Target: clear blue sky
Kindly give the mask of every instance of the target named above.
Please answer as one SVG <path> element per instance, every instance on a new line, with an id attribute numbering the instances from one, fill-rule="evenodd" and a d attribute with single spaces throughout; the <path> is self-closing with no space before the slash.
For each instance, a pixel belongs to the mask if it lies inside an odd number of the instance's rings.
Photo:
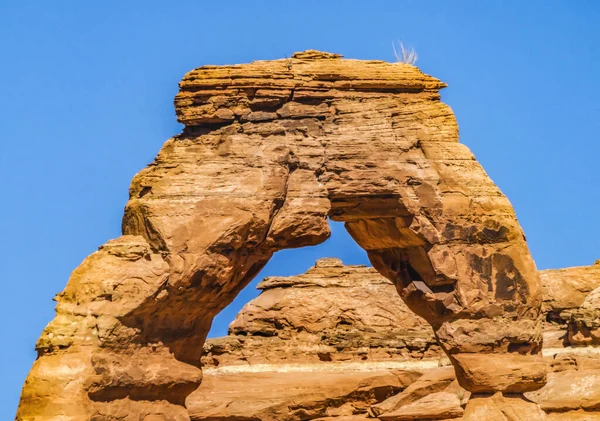
<path id="1" fill-rule="evenodd" d="M 4 304 L 0 306 L 1 352 L 0 419 L 13 419 L 23 381 L 35 357 L 33 346 L 42 329 L 54 317 L 52 296 L 63 289 L 71 271 L 103 242 L 120 234 L 120 221 L 131 177 L 152 160 L 164 141 L 179 131 L 172 104 L 178 81 L 186 71 L 204 64 L 242 63 L 257 59 L 276 59 L 303 49 L 322 49 L 352 58 L 393 60 L 391 41 L 401 39 L 418 50 L 420 68 L 450 84 L 441 96 L 457 113 L 462 142 L 469 146 L 514 205 L 539 269 L 588 264 L 600 257 L 599 189 L 600 77 L 600 2 L 593 0 L 434 1 L 425 3 L 414 1 L 292 1 L 213 2 L 193 1 L 15 1 L 0 1 L 0 186 L 3 199 L 0 214 Z M 333 238 L 322 246 L 279 253 L 261 274 L 289 275 L 304 272 L 320 256 L 339 256 L 347 263 L 367 263 L 364 253 L 353 244 L 341 226 L 335 224 Z M 212 335 L 224 334 L 236 311 L 255 295 L 256 280 L 215 323 Z"/>

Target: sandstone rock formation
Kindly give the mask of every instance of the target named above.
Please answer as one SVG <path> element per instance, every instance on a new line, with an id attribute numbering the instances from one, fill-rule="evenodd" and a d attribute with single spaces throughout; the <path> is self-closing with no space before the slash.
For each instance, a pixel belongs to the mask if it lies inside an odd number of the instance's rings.
<path id="1" fill-rule="evenodd" d="M 396 292 L 394 285 L 372 268 L 361 266 L 344 266 L 339 259 L 321 259 L 303 275 L 289 277 L 269 277 L 258 285 L 261 294 L 245 306 L 230 325 L 228 337 L 207 340 L 202 361 L 204 367 L 240 364 L 258 364 L 309 363 L 323 361 L 393 361 L 398 362 L 415 359 L 440 358 L 443 354 L 436 341 L 432 329 L 426 321 L 409 310 Z"/>
<path id="2" fill-rule="evenodd" d="M 568 343 L 574 345 L 600 345 L 600 288 L 597 288 L 588 295 L 579 309 L 575 310 L 561 312 L 561 317 L 567 320 L 568 326 Z"/>
<path id="3" fill-rule="evenodd" d="M 543 311 L 546 315 L 547 324 L 545 329 L 544 340 L 545 347 L 558 347 L 567 345 L 598 344 L 597 333 L 595 339 L 592 332 L 600 327 L 598 310 L 600 309 L 598 299 L 600 293 L 590 294 L 594 290 L 600 287 L 600 265 L 597 261 L 594 265 L 541 271 L 540 276 L 542 281 L 543 297 Z"/>
<path id="4" fill-rule="evenodd" d="M 445 84 L 409 65 L 376 61 L 345 60 L 335 54 L 307 51 L 286 59 L 231 66 L 205 66 L 185 74 L 175 101 L 176 114 L 185 127 L 182 134 L 167 141 L 153 163 L 134 177 L 123 221 L 123 236 L 106 244 L 75 270 L 64 292 L 57 297 L 57 317 L 49 324 L 38 343 L 39 357 L 25 382 L 17 420 L 188 420 L 184 399 L 201 383 L 200 357 L 211 320 L 252 279 L 278 249 L 318 244 L 329 236 L 327 217 L 343 222 L 351 235 L 367 252 L 376 270 L 392 281 L 409 308 L 428 321 L 455 368 L 460 385 L 477 393 L 511 392 L 524 402 L 521 393 L 539 388 L 546 382 L 542 353 L 541 284 L 512 207 L 465 146 L 458 143 L 458 128 L 453 114 L 437 93 Z"/>
<path id="5" fill-rule="evenodd" d="M 247 372 L 215 373 L 207 375 L 200 388 L 189 396 L 186 403 L 192 420 L 197 421 L 257 420 L 264 421 L 290 421 L 313 420 L 322 417 L 336 417 L 353 415 L 359 413 L 365 414 L 370 405 L 380 402 L 403 390 L 421 374 L 410 371 L 388 371 L 328 370 L 328 364 L 324 364 L 321 370 L 285 372 Z"/>
<path id="6" fill-rule="evenodd" d="M 227 337 L 210 339 L 205 343 L 203 363 L 206 381 L 185 401 L 193 420 L 227 420 L 231 417 L 251 414 L 261 421 L 314 419 L 325 413 L 333 420 L 342 413 L 364 418 L 365 413 L 383 420 L 404 420 L 455 419 L 465 417 L 464 408 L 471 395 L 456 383 L 453 369 L 435 346 L 433 333 L 419 316 L 407 312 L 407 307 L 394 293 L 392 283 L 372 269 L 362 266 L 345 266 L 337 259 L 321 259 L 303 275 L 267 278 L 257 286 L 262 293 L 245 306 L 232 323 Z M 535 405 L 499 395 L 477 400 L 467 415 L 475 419 L 523 419 L 516 411 L 523 411 L 530 417 L 544 417 L 541 408 L 555 419 L 597 419 L 600 407 L 597 402 L 600 389 L 600 351 L 590 340 L 575 348 L 567 340 L 557 342 L 558 348 L 545 348 L 545 358 L 550 380 L 543 389 L 525 394 Z M 544 297 L 544 302 L 563 300 L 580 305 L 567 310 L 574 314 L 583 314 L 596 298 L 600 276 L 590 276 L 590 266 L 560 270 L 542 271 L 543 289 L 551 297 Z M 389 393 L 401 392 L 381 401 L 382 395 L 360 395 L 358 386 L 364 379 L 376 377 Z M 589 293 L 573 292 L 574 285 L 564 280 L 573 279 L 574 273 L 586 274 Z M 565 339 L 568 335 L 567 323 L 548 322 L 545 335 L 559 331 Z M 332 384 L 333 377 L 345 383 L 344 393 L 340 393 L 341 384 Z M 304 408 L 302 414 L 284 409 L 296 406 Z M 402 387 L 398 386 L 397 377 L 402 374 Z M 546 307 L 551 312 L 545 315 L 553 317 L 552 308 Z M 259 382 L 251 376 L 259 376 Z"/>

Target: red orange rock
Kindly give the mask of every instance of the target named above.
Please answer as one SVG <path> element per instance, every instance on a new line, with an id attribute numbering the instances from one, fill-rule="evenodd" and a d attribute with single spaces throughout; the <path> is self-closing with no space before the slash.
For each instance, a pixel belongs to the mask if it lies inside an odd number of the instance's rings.
<path id="1" fill-rule="evenodd" d="M 117 419 L 131 400 L 129 418 L 156 418 L 165 404 L 179 407 L 166 418 L 180 418 L 186 396 L 199 384 L 202 347 L 214 316 L 246 286 L 277 250 L 319 244 L 329 236 L 327 217 L 343 222 L 355 241 L 366 250 L 375 269 L 391 281 L 408 307 L 431 324 L 439 343 L 460 367 L 462 354 L 531 355 L 529 374 L 516 382 L 526 389 L 538 384 L 545 370 L 536 363 L 541 347 L 541 282 L 512 207 L 465 146 L 458 143 L 458 127 L 451 109 L 440 101 L 439 91 L 446 84 L 410 65 L 377 61 L 346 60 L 335 54 L 307 51 L 286 59 L 229 66 L 205 66 L 186 73 L 174 102 L 178 119 L 186 126 L 181 134 L 167 141 L 152 164 L 134 177 L 123 221 L 123 235 L 89 257 L 73 274 L 63 294 L 58 297 L 57 316 L 39 341 L 40 359 L 25 384 L 17 420 L 68 417 L 74 410 L 85 419 Z M 68 386 L 58 359 L 71 357 L 81 363 L 81 378 L 57 401 L 50 390 Z M 514 378 L 499 370 L 493 380 L 486 368 L 486 388 L 501 390 Z M 139 364 L 146 359 L 164 363 Z"/>

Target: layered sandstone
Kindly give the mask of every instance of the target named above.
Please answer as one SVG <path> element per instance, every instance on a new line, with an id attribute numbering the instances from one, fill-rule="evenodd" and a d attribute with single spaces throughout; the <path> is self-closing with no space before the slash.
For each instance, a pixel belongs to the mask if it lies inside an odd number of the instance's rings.
<path id="1" fill-rule="evenodd" d="M 210 339 L 205 343 L 203 362 L 205 381 L 186 401 L 192 420 L 225 420 L 250 415 L 261 421 L 318 419 L 322 416 L 341 421 L 346 417 L 376 417 L 386 421 L 472 418 L 496 420 L 509 419 L 516 408 L 532 419 L 546 419 L 544 411 L 554 418 L 595 419 L 599 418 L 600 366 L 600 349 L 591 341 L 574 345 L 569 339 L 568 323 L 547 322 L 545 336 L 561 333 L 562 340 L 555 343 L 556 347 L 544 349 L 546 364 L 550 372 L 548 384 L 538 391 L 527 393 L 527 397 L 539 407 L 500 395 L 474 401 L 475 407 L 464 413 L 471 394 L 457 384 L 453 369 L 436 344 L 432 329 L 418 316 L 412 314 L 396 294 L 392 283 L 373 269 L 365 266 L 346 266 L 338 259 L 320 259 L 304 274 L 288 277 L 269 277 L 258 284 L 261 294 L 245 306 L 231 323 L 228 337 Z M 544 303 L 571 304 L 570 314 L 590 314 L 600 286 L 600 274 L 594 266 L 542 271 Z M 366 393 L 368 384 L 378 386 L 380 393 Z M 585 284 L 588 292 L 582 292 L 573 279 Z M 547 317 L 553 321 L 552 307 L 547 306 Z"/>
<path id="2" fill-rule="evenodd" d="M 203 363 L 203 367 L 245 364 L 293 364 L 346 361 L 392 361 L 397 362 L 442 357 L 443 353 L 437 344 L 431 328 L 425 320 L 411 312 L 398 295 L 392 282 L 382 276 L 372 268 L 363 266 L 344 266 L 339 259 L 321 259 L 303 275 L 289 277 L 269 277 L 258 284 L 261 294 L 246 305 L 231 324 L 228 337 L 211 339 L 206 342 Z"/>
<path id="3" fill-rule="evenodd" d="M 204 346 L 203 366 L 297 363 L 324 361 L 407 361 L 443 357 L 444 353 L 438 345 L 432 329 L 426 321 L 409 310 L 405 303 L 395 293 L 393 283 L 369 266 L 344 266 L 339 259 L 327 258 L 320 260 L 304 274 L 288 277 L 270 277 L 257 284 L 261 294 L 246 305 L 231 324 L 228 337 L 209 339 Z M 549 351 L 563 349 L 572 350 L 574 346 L 598 345 L 600 321 L 600 265 L 540 271 L 544 296 L 543 314 L 547 321 L 544 325 L 545 346 Z M 564 354 L 554 364 L 567 364 Z M 586 353 L 580 353 L 580 361 Z"/>
<path id="4" fill-rule="evenodd" d="M 600 345 L 600 296 L 600 264 L 598 260 L 594 265 L 541 271 L 540 275 L 543 286 L 543 310 L 546 314 L 547 326 L 545 330 L 545 346 L 578 345 Z"/>
<path id="5" fill-rule="evenodd" d="M 458 127 L 451 109 L 440 101 L 439 91 L 445 84 L 410 65 L 377 61 L 346 60 L 335 54 L 307 51 L 286 59 L 231 66 L 204 66 L 185 74 L 175 101 L 176 114 L 185 127 L 182 134 L 167 141 L 152 164 L 134 177 L 123 221 L 123 236 L 106 244 L 74 271 L 64 292 L 57 297 L 57 316 L 45 330 L 38 344 L 39 357 L 26 381 L 17 418 L 21 420 L 188 420 L 184 399 L 201 383 L 200 356 L 212 319 L 254 277 L 278 249 L 318 244 L 329 236 L 327 217 L 343 222 L 351 235 L 367 252 L 376 270 L 392 282 L 409 309 L 428 321 L 455 368 L 460 385 L 476 393 L 521 393 L 542 387 L 546 379 L 542 356 L 541 282 L 512 207 L 465 146 L 458 143 Z"/>

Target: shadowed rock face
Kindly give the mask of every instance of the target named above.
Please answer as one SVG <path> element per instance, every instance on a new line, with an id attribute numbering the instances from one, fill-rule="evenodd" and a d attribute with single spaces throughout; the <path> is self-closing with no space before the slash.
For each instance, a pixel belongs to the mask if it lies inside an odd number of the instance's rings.
<path id="1" fill-rule="evenodd" d="M 188 420 L 183 400 L 200 382 L 200 353 L 212 320 L 261 269 L 277 249 L 318 244 L 329 236 L 327 217 L 343 222 L 355 241 L 366 250 L 375 269 L 391 281 L 409 308 L 430 323 L 440 344 L 456 369 L 459 383 L 470 391 L 519 393 L 543 386 L 546 372 L 541 361 L 541 292 L 539 278 L 511 206 L 464 145 L 458 144 L 458 128 L 450 107 L 440 102 L 439 91 L 445 84 L 409 65 L 376 61 L 345 60 L 335 54 L 307 51 L 286 59 L 231 66 L 205 66 L 185 74 L 175 101 L 177 116 L 186 127 L 181 135 L 167 141 L 153 163 L 134 177 L 123 221 L 123 237 L 108 243 L 75 270 L 64 292 L 57 297 L 57 317 L 48 325 L 38 343 L 39 357 L 25 383 L 17 419 L 25 419 L 164 420 Z M 505 367 L 503 374 L 490 368 Z"/>

